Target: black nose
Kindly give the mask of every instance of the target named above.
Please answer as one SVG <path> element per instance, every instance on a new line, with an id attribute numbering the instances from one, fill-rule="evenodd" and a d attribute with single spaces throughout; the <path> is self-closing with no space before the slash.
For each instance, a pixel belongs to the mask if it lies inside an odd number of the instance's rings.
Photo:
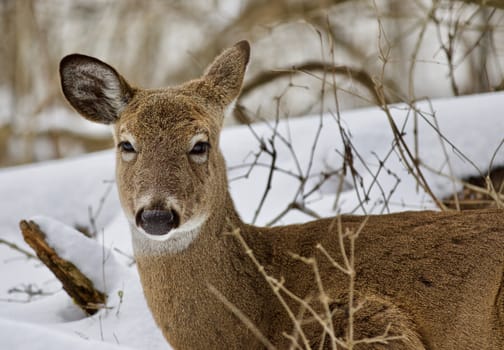
<path id="1" fill-rule="evenodd" d="M 136 218 L 136 224 L 142 228 L 146 233 L 153 235 L 163 235 L 167 233 L 171 230 L 178 227 L 179 223 L 179 217 L 177 213 L 173 210 L 168 210 L 154 209 L 150 210 L 146 209 L 142 209 L 137 213 Z"/>

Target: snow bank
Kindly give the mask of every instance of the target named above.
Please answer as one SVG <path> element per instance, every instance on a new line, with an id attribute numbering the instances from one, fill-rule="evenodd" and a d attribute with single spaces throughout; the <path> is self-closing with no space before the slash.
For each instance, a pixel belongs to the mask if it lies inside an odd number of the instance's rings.
<path id="1" fill-rule="evenodd" d="M 504 149 L 497 150 L 503 138 L 504 120 L 500 115 L 504 108 L 504 93 L 500 92 L 418 103 L 418 148 L 421 161 L 442 175 L 422 168 L 427 181 L 435 195 L 442 198 L 453 193 L 459 186 L 447 176 L 460 179 L 470 175 L 486 174 L 493 158 L 493 166 L 504 165 Z M 344 213 L 377 213 L 436 208 L 434 204 L 424 191 L 418 188 L 415 178 L 409 174 L 396 150 L 391 152 L 394 138 L 385 113 L 376 107 L 341 113 L 341 126 L 346 132 L 353 146 L 354 168 L 362 179 L 362 185 L 354 183 L 349 170 L 345 180 L 344 191 L 341 195 L 338 209 Z M 278 131 L 285 138 L 289 139 L 304 173 L 308 167 L 312 145 L 320 122 L 324 124 L 313 157 L 312 174 L 338 169 L 342 164 L 343 146 L 338 125 L 333 115 L 306 117 L 280 123 Z M 231 182 L 230 186 L 237 208 L 247 222 L 251 220 L 264 192 L 269 172 L 269 167 L 255 167 L 248 178 L 243 178 Z M 225 129 L 221 142 L 228 166 L 233 167 L 253 160 L 252 152 L 257 152 L 260 146 L 246 127 Z M 276 171 L 273 178 L 272 188 L 257 222 L 262 225 L 277 215 L 295 196 L 300 181 L 288 175 Z M 333 207 L 339 182 L 335 178 L 306 199 L 310 208 L 323 216 L 334 215 Z M 413 112 L 405 104 L 389 106 L 395 122 L 404 134 L 404 138 L 411 150 L 415 151 Z M 294 157 L 286 146 L 277 139 L 277 167 L 296 172 Z M 278 223 L 290 223 L 308 220 L 308 216 L 293 211 Z M 264 125 L 253 126 L 258 136 L 265 140 L 271 139 L 272 129 Z M 242 176 L 250 169 L 246 167 L 229 172 L 230 179 Z M 264 155 L 259 158 L 259 162 L 270 164 L 271 157 Z M 320 178 L 314 177 L 305 188 L 310 189 Z M 361 203 L 367 195 L 369 201 Z M 445 153 L 440 142 L 444 142 Z"/>
<path id="2" fill-rule="evenodd" d="M 47 349 L 128 349 L 168 349 L 167 345 L 148 311 L 136 270 L 126 265 L 128 258 L 109 253 L 116 247 L 127 255 L 132 253 L 128 225 L 121 211 L 115 188 L 107 195 L 113 179 L 114 159 L 112 152 L 107 151 L 74 159 L 20 167 L 0 171 L 0 236 L 25 248 L 17 224 L 22 219 L 33 217 L 47 234 L 52 245 L 65 257 L 73 261 L 109 294 L 106 308 L 91 317 L 85 317 L 60 289 L 53 276 L 36 261 L 21 258 L 18 252 L 0 244 L 2 286 L 0 290 L 0 348 Z M 418 118 L 420 160 L 436 171 L 423 171 L 435 195 L 442 196 L 453 192 L 453 182 L 437 173 L 449 174 L 448 161 L 454 178 L 485 173 L 493 158 L 493 165 L 504 165 L 504 150 L 497 150 L 504 136 L 504 92 L 432 101 L 432 106 L 426 102 L 416 105 L 424 114 Z M 433 203 L 423 191 L 417 189 L 416 182 L 405 168 L 396 152 L 391 152 L 393 138 L 385 114 L 377 108 L 342 112 L 342 124 L 355 149 L 354 165 L 362 180 L 362 186 L 354 183 L 349 175 L 345 178 L 338 209 L 344 212 L 381 212 L 433 208 Z M 229 179 L 244 176 L 260 144 L 246 127 L 234 127 L 222 131 L 221 146 L 229 167 L 242 166 L 229 172 Z M 230 189 L 237 208 L 244 220 L 250 222 L 261 199 L 268 175 L 268 167 L 254 167 L 248 177 L 231 181 Z M 332 115 L 322 117 L 324 127 L 314 151 L 312 173 L 337 169 L 342 165 L 342 145 L 339 128 Z M 310 159 L 310 153 L 320 120 L 319 115 L 281 122 L 277 130 L 291 142 L 302 171 L 306 172 Z M 267 222 L 293 200 L 299 183 L 293 177 L 275 172 L 271 189 L 257 223 Z M 323 215 L 332 215 L 338 182 L 335 178 L 310 195 L 306 201 L 309 208 Z M 405 105 L 394 105 L 391 110 L 397 124 L 403 131 L 406 142 L 414 149 L 413 125 L 414 115 Z M 13 286 L 34 284 L 53 294 L 45 297 L 34 297 L 30 303 L 23 304 L 4 301 L 17 296 L 8 292 Z M 98 242 L 89 241 L 69 226 L 89 224 L 89 206 L 95 212 L 105 195 L 105 203 L 97 218 Z M 297 167 L 291 151 L 277 139 L 277 166 L 296 173 Z M 309 217 L 293 210 L 278 223 L 305 221 Z M 266 140 L 272 136 L 271 128 L 262 124 L 252 126 L 258 136 Z M 436 115 L 440 133 L 452 143 L 445 144 L 446 154 L 441 145 L 442 136 L 432 127 L 432 113 Z M 271 158 L 263 154 L 258 160 L 268 165 Z M 104 259 L 102 241 L 105 245 L 105 285 L 102 264 Z M 359 200 L 364 193 L 370 198 L 361 206 Z M 314 176 L 307 184 L 308 189 L 319 180 Z M 383 203 L 384 197 L 389 197 L 387 206 Z"/>

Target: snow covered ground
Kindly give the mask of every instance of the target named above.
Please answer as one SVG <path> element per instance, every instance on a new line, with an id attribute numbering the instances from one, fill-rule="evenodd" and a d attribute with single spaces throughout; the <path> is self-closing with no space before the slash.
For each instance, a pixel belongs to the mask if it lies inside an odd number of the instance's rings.
<path id="1" fill-rule="evenodd" d="M 135 266 L 129 266 L 131 251 L 130 237 L 125 219 L 122 215 L 113 182 L 114 156 L 110 150 L 73 159 L 0 170 L 0 238 L 29 250 L 22 240 L 18 227 L 19 220 L 33 218 L 50 234 L 49 240 L 63 255 L 67 255 L 109 295 L 107 308 L 88 318 L 75 306 L 49 271 L 37 260 L 27 258 L 19 252 L 0 243 L 0 349 L 169 349 L 146 308 Z M 424 169 L 425 176 L 435 195 L 443 197 L 458 189 L 458 185 L 439 172 L 458 178 L 487 172 L 491 161 L 494 166 L 504 166 L 504 150 L 498 149 L 504 137 L 504 92 L 433 101 L 417 104 L 424 116 L 418 118 L 419 157 L 433 172 Z M 274 140 L 278 154 L 276 166 L 284 170 L 274 172 L 272 187 L 257 217 L 257 224 L 269 223 L 290 203 L 306 195 L 303 202 L 309 210 L 324 216 L 333 214 L 339 177 L 332 177 L 319 188 L 320 174 L 341 168 L 343 150 L 340 129 L 333 115 L 306 117 L 279 123 Z M 336 211 L 359 213 L 379 213 L 435 207 L 430 197 L 417 187 L 415 179 L 406 170 L 397 151 L 393 151 L 394 140 L 385 113 L 376 108 L 343 112 L 341 123 L 354 148 L 354 167 L 359 176 L 355 182 L 348 171 Z M 230 188 L 238 210 L 245 221 L 251 221 L 262 198 L 267 181 L 271 157 L 264 153 L 258 158 L 257 163 L 248 176 L 249 166 L 259 148 L 259 142 L 247 127 L 234 127 L 223 130 L 221 145 L 229 167 Z M 404 132 L 406 142 L 414 149 L 413 125 L 415 116 L 406 105 L 391 106 L 396 123 Z M 290 211 L 276 223 L 281 224 L 308 220 L 309 216 L 298 211 Z M 93 229 L 92 220 L 99 233 L 96 240 L 90 240 L 70 228 L 77 226 Z M 264 124 L 253 127 L 255 134 L 267 142 L 273 136 L 271 127 Z M 310 165 L 312 175 L 299 195 L 299 180 L 287 172 L 305 174 Z M 321 120 L 323 126 L 315 148 L 314 143 Z M 439 125 L 439 133 L 434 127 L 433 112 Z M 292 151 L 282 140 L 291 140 Z M 451 142 L 442 146 L 443 138 Z"/>

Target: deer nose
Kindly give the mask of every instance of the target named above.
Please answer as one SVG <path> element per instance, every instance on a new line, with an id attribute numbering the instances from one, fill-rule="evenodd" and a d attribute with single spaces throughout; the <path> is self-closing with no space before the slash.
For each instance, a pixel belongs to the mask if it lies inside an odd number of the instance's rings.
<path id="1" fill-rule="evenodd" d="M 136 216 L 136 224 L 142 228 L 146 233 L 157 236 L 167 234 L 171 230 L 178 227 L 180 221 L 179 216 L 174 210 L 150 209 L 141 209 Z"/>

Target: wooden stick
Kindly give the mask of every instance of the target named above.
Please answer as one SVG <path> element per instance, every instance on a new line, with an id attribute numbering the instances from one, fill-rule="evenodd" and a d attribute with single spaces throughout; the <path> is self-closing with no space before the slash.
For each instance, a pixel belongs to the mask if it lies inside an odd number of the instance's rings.
<path id="1" fill-rule="evenodd" d="M 102 292 L 95 289 L 91 280 L 80 271 L 73 263 L 62 258 L 56 252 L 46 241 L 46 235 L 40 229 L 35 222 L 22 220 L 19 225 L 25 241 L 35 252 L 39 258 L 53 273 L 61 282 L 65 291 L 83 311 L 89 315 L 95 314 L 97 310 L 105 305 L 106 299 L 106 295 Z"/>

